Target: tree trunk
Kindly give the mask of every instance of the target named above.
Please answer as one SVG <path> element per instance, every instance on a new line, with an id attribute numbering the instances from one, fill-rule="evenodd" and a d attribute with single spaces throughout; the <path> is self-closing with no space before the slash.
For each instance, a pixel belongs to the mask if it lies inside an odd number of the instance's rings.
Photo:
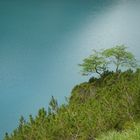
<path id="1" fill-rule="evenodd" d="M 99 72 L 98 71 L 96 67 L 95 69 L 96 73 L 100 75 L 101 78 L 101 73 Z"/>

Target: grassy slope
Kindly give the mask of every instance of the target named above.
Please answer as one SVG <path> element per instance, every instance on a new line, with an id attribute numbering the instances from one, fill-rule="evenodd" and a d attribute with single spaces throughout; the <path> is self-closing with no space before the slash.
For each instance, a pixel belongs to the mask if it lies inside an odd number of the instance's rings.
<path id="1" fill-rule="evenodd" d="M 140 124 L 136 124 L 133 129 L 130 129 L 122 132 L 112 131 L 114 132 L 109 132 L 100 136 L 100 137 L 95 140 L 140 140 Z"/>
<path id="2" fill-rule="evenodd" d="M 140 70 L 137 70 L 134 74 L 131 70 L 120 74 L 112 73 L 107 73 L 98 79 L 90 79 L 90 81 L 76 86 L 72 91 L 71 95 L 70 100 L 67 105 L 63 105 L 57 108 L 57 104 L 54 99 L 50 102 L 50 107 L 47 112 L 43 109 L 40 109 L 38 113 L 35 117 L 30 116 L 27 122 L 22 118 L 20 119 L 19 126 L 14 130 L 12 134 L 5 136 L 4 140 L 93 140 L 100 135 L 109 131 L 115 130 L 120 131 L 125 129 L 133 122 L 139 120 L 140 116 Z"/>

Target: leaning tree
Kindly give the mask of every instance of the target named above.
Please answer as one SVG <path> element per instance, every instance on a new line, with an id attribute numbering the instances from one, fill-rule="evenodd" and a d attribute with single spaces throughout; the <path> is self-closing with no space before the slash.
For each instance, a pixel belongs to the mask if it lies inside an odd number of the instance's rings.
<path id="1" fill-rule="evenodd" d="M 94 53 L 88 57 L 84 59 L 82 64 L 80 64 L 78 65 L 82 67 L 82 75 L 89 75 L 95 73 L 100 75 L 101 77 L 101 75 L 105 70 L 106 72 L 107 66 L 107 62 L 100 52 L 98 52 L 95 50 L 94 49 Z"/>

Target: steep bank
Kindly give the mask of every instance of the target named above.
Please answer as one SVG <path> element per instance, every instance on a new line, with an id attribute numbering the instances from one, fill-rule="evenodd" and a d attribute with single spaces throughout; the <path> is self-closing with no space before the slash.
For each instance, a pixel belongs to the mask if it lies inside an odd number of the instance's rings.
<path id="1" fill-rule="evenodd" d="M 135 72 L 129 70 L 125 72 L 116 73 L 112 72 L 107 72 L 103 74 L 101 78 L 91 78 L 89 81 L 76 86 L 73 88 L 71 95 L 67 104 L 61 105 L 59 108 L 57 102 L 53 97 L 50 102 L 50 106 L 46 112 L 44 108 L 39 110 L 38 115 L 34 117 L 30 116 L 28 121 L 26 122 L 23 117 L 21 117 L 18 128 L 15 129 L 12 134 L 5 136 L 4 140 L 93 140 L 101 134 L 112 130 L 121 131 L 128 128 L 130 126 L 135 122 L 139 121 L 140 117 L 140 68 Z"/>

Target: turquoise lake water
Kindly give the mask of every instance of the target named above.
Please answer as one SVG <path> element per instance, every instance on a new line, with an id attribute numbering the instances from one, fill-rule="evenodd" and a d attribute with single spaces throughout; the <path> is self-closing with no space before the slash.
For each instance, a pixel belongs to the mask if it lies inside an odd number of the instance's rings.
<path id="1" fill-rule="evenodd" d="M 130 51 L 132 51 L 140 61 L 140 4 L 139 0 L 23 0 L 0 0 L 0 140 L 5 132 L 10 132 L 17 126 L 19 117 L 22 115 L 28 118 L 29 113 L 35 115 L 39 108 L 48 106 L 49 101 L 52 95 L 57 99 L 60 104 L 64 103 L 66 97 L 70 96 L 70 93 L 73 86 L 81 82 L 88 80 L 89 77 L 82 77 L 79 72 L 79 68 L 77 64 L 81 63 L 83 58 L 90 54 L 93 49 L 108 48 L 118 44 L 124 44 L 128 46 Z"/>

